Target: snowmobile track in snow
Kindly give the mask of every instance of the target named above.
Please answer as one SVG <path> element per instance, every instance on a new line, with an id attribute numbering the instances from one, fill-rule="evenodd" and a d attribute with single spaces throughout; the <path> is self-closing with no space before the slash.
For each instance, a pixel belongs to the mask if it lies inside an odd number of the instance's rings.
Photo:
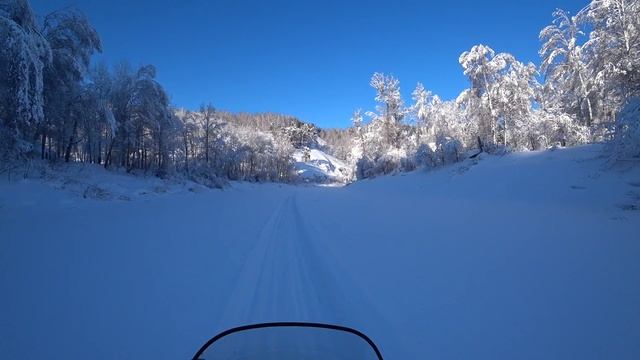
<path id="1" fill-rule="evenodd" d="M 275 321 L 328 321 L 325 314 L 339 315 L 338 297 L 343 294 L 336 290 L 337 285 L 334 270 L 326 263 L 326 259 L 319 256 L 306 228 L 305 222 L 299 210 L 295 193 L 289 195 L 279 203 L 261 230 L 255 244 L 248 254 L 222 317 L 225 323 L 244 324 L 249 323 Z"/>

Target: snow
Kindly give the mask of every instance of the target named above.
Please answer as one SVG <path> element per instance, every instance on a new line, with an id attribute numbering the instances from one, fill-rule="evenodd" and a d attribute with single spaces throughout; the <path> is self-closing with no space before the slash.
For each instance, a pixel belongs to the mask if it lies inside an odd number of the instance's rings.
<path id="1" fill-rule="evenodd" d="M 618 116 L 616 126 L 617 130 L 616 131 L 614 144 L 615 148 L 614 153 L 620 159 L 636 159 L 640 158 L 640 97 L 634 97 L 628 101 Z"/>
<path id="2" fill-rule="evenodd" d="M 136 172 L 129 174 L 123 171 L 119 172 L 105 170 L 102 166 L 93 164 L 83 164 L 61 165 L 52 169 L 46 166 L 44 162 L 34 161 L 28 170 L 15 172 L 7 177 L 12 178 L 26 178 L 19 183 L 19 187 L 26 193 L 18 192 L 18 202 L 31 197 L 34 203 L 41 196 L 48 200 L 48 193 L 52 190 L 61 190 L 72 196 L 62 196 L 57 199 L 64 203 L 70 203 L 80 198 L 86 199 L 128 201 L 160 196 L 167 193 L 198 193 L 206 191 L 207 187 L 190 181 L 174 179 L 162 179 L 152 175 L 153 173 Z M 15 186 L 14 182 L 3 185 Z"/>
<path id="3" fill-rule="evenodd" d="M 318 149 L 308 149 L 309 158 L 305 160 L 304 156 L 305 150 L 297 149 L 293 155 L 295 171 L 303 181 L 315 183 L 343 183 L 349 181 L 349 166 L 342 161 Z"/>
<path id="4" fill-rule="evenodd" d="M 167 192 L 139 195 L 156 181 L 90 170 L 85 183 L 100 179 L 106 192 L 128 195 L 130 200 L 85 198 L 73 189 L 54 190 L 49 180 L 0 181 L 0 358 L 119 359 L 188 359 L 206 340 L 225 328 L 261 321 L 313 321 L 334 323 L 361 329 L 377 343 L 386 359 L 602 359 L 640 359 L 640 210 L 640 169 L 608 164 L 600 145 L 482 158 L 432 172 L 422 171 L 364 181 L 338 188 L 237 183 L 223 190 L 189 191 L 189 184 L 169 184 Z"/>

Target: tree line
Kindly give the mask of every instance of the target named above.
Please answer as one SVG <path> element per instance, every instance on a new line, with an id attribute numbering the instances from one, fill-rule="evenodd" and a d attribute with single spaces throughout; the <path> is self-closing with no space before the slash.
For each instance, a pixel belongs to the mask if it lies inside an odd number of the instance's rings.
<path id="1" fill-rule="evenodd" d="M 437 166 L 461 160 L 468 152 L 486 151 L 491 153 L 542 149 L 554 146 L 567 146 L 612 140 L 614 156 L 627 159 L 640 157 L 640 63 L 640 0 L 594 0 L 574 16 L 559 8 L 553 14 L 553 22 L 541 31 L 540 66 L 522 63 L 509 53 L 498 53 L 486 45 L 474 46 L 459 57 L 459 62 L 470 85 L 455 100 L 444 101 L 419 83 L 412 93 L 412 104 L 406 106 L 401 95 L 399 81 L 392 76 L 379 73 L 374 74 L 370 83 L 375 92 L 378 105 L 374 111 L 355 110 L 351 129 L 323 131 L 323 136 L 335 152 L 354 166 L 356 178 L 363 178 L 426 166 Z"/>
<path id="2" fill-rule="evenodd" d="M 99 36 L 86 17 L 76 9 L 70 8 L 47 15 L 40 26 L 27 0 L 0 0 L 0 151 L 0 163 L 5 169 L 23 161 L 39 157 L 55 162 L 81 162 L 125 169 L 129 172 L 153 173 L 162 176 L 173 173 L 181 173 L 212 184 L 219 184 L 223 179 L 261 181 L 289 181 L 293 179 L 291 155 L 295 148 L 306 146 L 315 139 L 316 128 L 293 117 L 272 113 L 252 114 L 217 111 L 212 105 L 203 105 L 198 112 L 172 108 L 165 88 L 157 81 L 155 66 L 151 65 L 134 67 L 125 61 L 110 68 L 102 63 L 91 67 L 91 55 L 103 51 Z"/>

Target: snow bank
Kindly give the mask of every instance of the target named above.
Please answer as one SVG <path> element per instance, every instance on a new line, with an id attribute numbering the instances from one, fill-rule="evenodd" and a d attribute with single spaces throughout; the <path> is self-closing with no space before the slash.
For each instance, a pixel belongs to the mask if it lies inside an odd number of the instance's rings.
<path id="1" fill-rule="evenodd" d="M 203 192 L 209 188 L 194 182 L 177 178 L 164 179 L 151 175 L 144 175 L 143 173 L 129 174 L 121 170 L 106 170 L 101 166 L 93 164 L 60 164 L 53 167 L 45 162 L 34 161 L 27 166 L 14 171 L 9 175 L 0 178 L 0 183 L 7 187 L 33 186 L 62 191 L 71 195 L 71 197 L 98 200 L 108 200 L 125 201 L 168 193 Z M 29 190 L 21 195 L 30 196 Z"/>

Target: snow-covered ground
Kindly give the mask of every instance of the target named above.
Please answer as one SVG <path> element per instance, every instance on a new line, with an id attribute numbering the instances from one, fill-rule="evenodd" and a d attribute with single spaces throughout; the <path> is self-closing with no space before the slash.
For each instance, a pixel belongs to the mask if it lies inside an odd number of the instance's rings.
<path id="1" fill-rule="evenodd" d="M 323 184 L 340 183 L 344 183 L 350 180 L 350 171 L 348 166 L 343 161 L 332 156 L 318 149 L 310 149 L 307 151 L 299 149 L 293 153 L 294 165 L 295 171 L 300 179 L 306 182 Z"/>
<path id="2" fill-rule="evenodd" d="M 90 197 L 35 180 L 0 183 L 0 359 L 187 359 L 210 337 L 227 327 L 263 321 L 314 321 L 336 323 L 361 329 L 376 341 L 386 359 L 640 359 L 640 168 L 610 167 L 600 155 L 601 146 L 488 157 L 432 172 L 418 172 L 360 182 L 341 188 L 302 187 L 237 183 L 223 190 L 190 191 L 187 185 L 147 196 L 144 184 L 123 185 L 131 201 Z"/>

